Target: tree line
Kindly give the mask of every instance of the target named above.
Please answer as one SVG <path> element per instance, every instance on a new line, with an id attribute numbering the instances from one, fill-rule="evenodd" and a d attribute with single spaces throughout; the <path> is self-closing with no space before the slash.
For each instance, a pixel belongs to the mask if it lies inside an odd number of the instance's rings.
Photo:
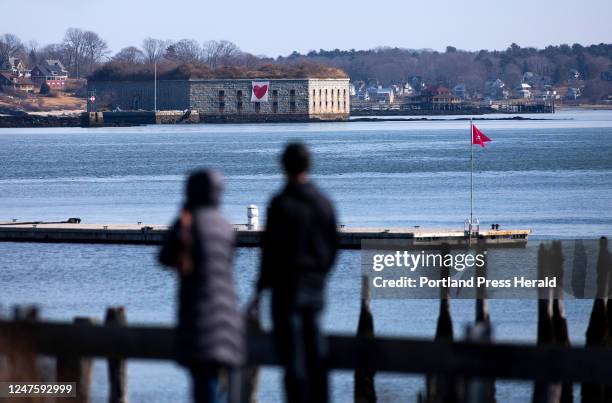
<path id="1" fill-rule="evenodd" d="M 47 59 L 53 59 L 60 60 L 68 70 L 71 76 L 77 78 L 85 77 L 97 68 L 104 59 L 110 53 L 107 43 L 96 32 L 75 28 L 68 28 L 61 43 L 48 44 L 42 47 L 35 41 L 24 43 L 15 35 L 7 33 L 0 36 L 0 64 L 7 63 L 10 57 L 16 57 L 22 59 L 28 67 L 33 67 Z"/>
<path id="2" fill-rule="evenodd" d="M 518 86 L 528 74 L 530 82 L 537 85 L 565 86 L 577 71 L 587 97 L 597 100 L 612 91 L 612 85 L 602 77 L 612 68 L 612 43 L 584 46 L 579 44 L 551 46 L 540 49 L 513 44 L 504 50 L 465 51 L 449 46 L 443 52 L 427 49 L 420 50 L 384 47 L 367 50 L 319 50 L 302 54 L 297 52 L 275 58 L 254 55 L 243 51 L 234 43 L 224 40 L 211 40 L 200 42 L 193 39 L 183 39 L 176 41 L 148 38 L 139 45 L 125 47 L 113 55 L 104 39 L 94 32 L 77 28 L 68 28 L 61 43 L 40 46 L 35 42 L 23 43 L 17 36 L 10 34 L 0 35 L 0 62 L 11 56 L 23 58 L 28 66 L 33 66 L 45 59 L 60 59 L 74 78 L 86 77 L 116 79 L 148 79 L 152 74 L 153 66 L 157 67 L 160 77 L 172 78 L 197 77 L 207 78 L 227 74 L 232 77 L 267 74 L 272 78 L 293 74 L 312 74 L 327 77 L 341 77 L 344 70 L 352 80 L 381 85 L 408 83 L 411 77 L 418 76 L 431 85 L 442 85 L 451 88 L 457 84 L 464 84 L 470 92 L 482 91 L 487 80 L 499 78 L 510 88 Z"/>
<path id="3" fill-rule="evenodd" d="M 612 44 L 602 44 L 583 46 L 579 44 L 550 46 L 540 49 L 529 47 L 521 47 L 514 43 L 504 50 L 493 50 L 467 51 L 448 46 L 444 52 L 432 50 L 418 50 L 384 47 L 368 50 L 325 50 L 313 51 L 303 54 L 295 52 L 286 57 L 278 57 L 277 62 L 293 62 L 306 61 L 324 64 L 340 68 L 346 71 L 353 81 L 363 80 L 367 83 L 385 85 L 408 83 L 411 76 L 420 76 L 427 83 L 451 88 L 457 84 L 464 84 L 469 91 L 482 91 L 487 80 L 499 78 L 511 88 L 518 86 L 526 77 L 536 85 L 563 86 L 572 81 L 572 74 L 579 73 L 578 79 L 585 87 L 585 94 L 595 100 L 604 95 L 612 93 L 612 86 L 609 81 L 602 80 L 602 73 L 609 72 L 612 68 Z"/>

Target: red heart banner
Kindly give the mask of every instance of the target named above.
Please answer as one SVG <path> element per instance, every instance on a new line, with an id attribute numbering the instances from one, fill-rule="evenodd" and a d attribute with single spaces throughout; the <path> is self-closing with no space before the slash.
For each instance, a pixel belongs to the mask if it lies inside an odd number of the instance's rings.
<path id="1" fill-rule="evenodd" d="M 267 102 L 268 98 L 269 82 L 258 82 L 252 81 L 252 93 L 251 102 Z"/>
<path id="2" fill-rule="evenodd" d="M 253 87 L 253 91 L 255 95 L 258 99 L 261 99 L 266 93 L 268 89 L 268 87 L 267 85 L 261 86 L 256 85 Z"/>

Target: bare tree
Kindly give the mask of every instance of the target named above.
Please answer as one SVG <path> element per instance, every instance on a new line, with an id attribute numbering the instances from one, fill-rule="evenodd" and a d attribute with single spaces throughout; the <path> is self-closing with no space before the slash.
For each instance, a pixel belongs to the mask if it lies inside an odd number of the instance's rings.
<path id="1" fill-rule="evenodd" d="M 83 52 L 84 60 L 88 68 L 88 72 L 93 71 L 97 64 L 101 62 L 104 57 L 109 53 L 108 47 L 106 41 L 101 38 L 97 33 L 90 31 L 84 31 L 83 36 L 84 43 Z"/>
<path id="2" fill-rule="evenodd" d="M 64 63 L 74 77 L 80 78 L 81 74 L 81 68 L 85 44 L 84 31 L 77 28 L 69 28 L 66 32 L 62 43 L 66 52 L 66 58 Z"/>
<path id="3" fill-rule="evenodd" d="M 217 41 L 213 40 L 203 43 L 203 59 L 210 67 L 214 69 L 224 65 L 229 65 L 242 53 L 239 47 L 235 44 L 226 40 Z"/>
<path id="4" fill-rule="evenodd" d="M 168 47 L 172 44 L 168 41 L 152 38 L 146 38 L 142 44 L 142 49 L 145 55 L 145 62 L 148 64 L 152 64 L 161 60 L 164 56 Z"/>
<path id="5" fill-rule="evenodd" d="M 15 57 L 24 50 L 23 44 L 19 38 L 12 34 L 8 33 L 0 36 L 0 66 L 4 64 L 8 64 L 9 57 Z"/>
<path id="6" fill-rule="evenodd" d="M 122 49 L 113 57 L 113 60 L 121 61 L 126 62 L 132 64 L 139 64 L 144 62 L 145 58 L 145 54 L 138 48 L 134 46 L 130 46 Z"/>
<path id="7" fill-rule="evenodd" d="M 95 32 L 82 30 L 78 28 L 70 28 L 66 31 L 62 45 L 63 45 L 65 54 L 63 62 L 72 74 L 74 76 L 78 78 L 92 71 L 96 66 L 108 52 L 108 47 L 105 41 L 101 38 Z"/>
<path id="8" fill-rule="evenodd" d="M 200 60 L 202 56 L 202 50 L 198 42 L 192 39 L 181 39 L 181 40 L 171 45 L 167 48 L 165 57 L 170 60 L 176 61 L 177 63 L 182 64 L 192 63 Z"/>
<path id="9" fill-rule="evenodd" d="M 48 44 L 38 51 L 37 58 L 37 63 L 44 59 L 56 59 L 62 61 L 63 64 L 66 65 L 68 64 L 68 52 L 66 48 L 63 44 L 54 44 Z"/>

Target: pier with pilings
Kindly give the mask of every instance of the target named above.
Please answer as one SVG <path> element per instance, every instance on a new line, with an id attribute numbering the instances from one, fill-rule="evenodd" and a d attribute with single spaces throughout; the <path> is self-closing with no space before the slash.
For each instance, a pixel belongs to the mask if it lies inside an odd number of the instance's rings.
<path id="1" fill-rule="evenodd" d="M 21 222 L 0 222 L 0 242 L 42 242 L 67 243 L 131 244 L 156 245 L 162 243 L 168 229 L 167 225 L 136 223 L 138 224 L 93 224 L 78 222 L 78 218 L 61 222 L 49 222 L 39 221 Z M 488 247 L 525 247 L 531 230 L 525 229 L 490 229 L 484 230 L 476 229 L 471 231 L 463 229 L 429 229 L 418 227 L 407 228 L 357 227 L 340 226 L 338 230 L 341 249 L 360 249 L 362 241 L 373 240 L 402 241 L 405 246 L 412 246 L 420 248 L 436 247 L 442 244 L 448 244 L 453 247 L 464 247 L 475 240 L 483 240 Z M 247 224 L 234 224 L 238 247 L 259 247 L 263 228 Z"/>

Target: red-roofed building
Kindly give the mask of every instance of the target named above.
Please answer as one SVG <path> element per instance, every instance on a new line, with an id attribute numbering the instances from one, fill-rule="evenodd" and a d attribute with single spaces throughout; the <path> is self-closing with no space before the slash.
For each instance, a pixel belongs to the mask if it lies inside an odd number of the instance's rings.
<path id="1" fill-rule="evenodd" d="M 0 86 L 13 88 L 16 90 L 27 92 L 33 92 L 35 87 L 34 83 L 28 78 L 22 77 L 9 73 L 5 72 L 0 72 Z"/>
<path id="2" fill-rule="evenodd" d="M 407 101 L 405 104 L 405 109 L 437 110 L 459 110 L 462 103 L 461 98 L 456 95 L 448 88 L 441 86 L 433 86 L 424 90 L 418 94 L 407 97 Z"/>
<path id="3" fill-rule="evenodd" d="M 66 80 L 68 79 L 68 72 L 59 60 L 46 60 L 32 68 L 31 77 L 34 82 L 39 83 L 45 82 L 53 89 L 64 89 Z"/>

